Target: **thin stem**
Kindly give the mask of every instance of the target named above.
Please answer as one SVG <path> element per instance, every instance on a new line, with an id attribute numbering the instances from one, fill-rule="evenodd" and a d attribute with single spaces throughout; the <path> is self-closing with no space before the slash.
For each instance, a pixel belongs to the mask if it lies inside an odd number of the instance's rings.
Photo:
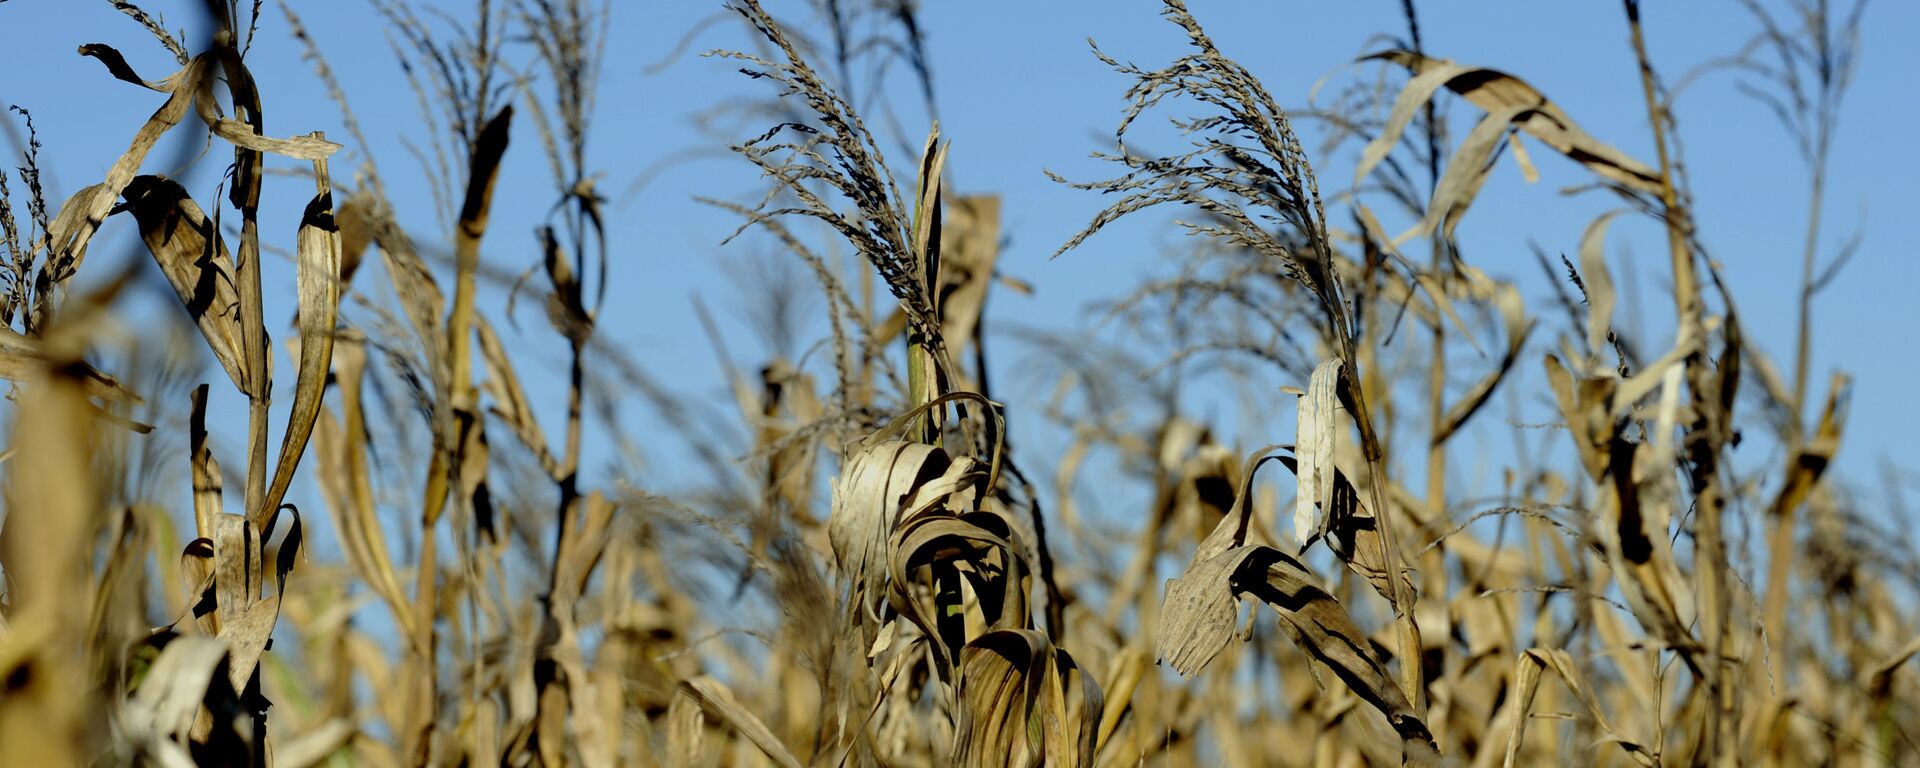
<path id="1" fill-rule="evenodd" d="M 1707 716 L 1699 755 L 1706 764 L 1720 761 L 1733 742 L 1739 719 L 1733 713 L 1735 702 L 1722 667 L 1730 609 L 1726 581 L 1728 565 L 1722 528 L 1723 500 L 1718 473 L 1720 442 L 1718 426 L 1725 420 L 1721 404 L 1710 398 L 1716 387 L 1701 350 L 1696 348 L 1684 360 L 1694 415 L 1685 439 L 1697 498 L 1695 533 L 1699 556 L 1700 619 L 1708 657 L 1702 674 L 1708 694 Z M 1702 326 L 1703 307 L 1688 236 L 1691 229 L 1689 215 L 1676 190 L 1666 133 L 1670 122 L 1660 99 L 1641 24 L 1638 0 L 1623 0 L 1661 171 L 1660 190 L 1672 264 L 1677 323 L 1683 328 Z"/>

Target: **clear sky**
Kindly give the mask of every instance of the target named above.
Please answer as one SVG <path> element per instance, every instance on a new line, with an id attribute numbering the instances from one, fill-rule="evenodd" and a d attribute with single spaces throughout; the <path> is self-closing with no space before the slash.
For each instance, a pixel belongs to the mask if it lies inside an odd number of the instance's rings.
<path id="1" fill-rule="evenodd" d="M 954 188 L 1003 195 L 1007 238 L 1001 269 L 1035 286 L 1034 295 L 996 297 L 990 323 L 1111 336 L 1117 328 L 1094 328 L 1084 307 L 1172 269 L 1161 250 L 1179 239 L 1168 214 L 1144 217 L 1056 260 L 1048 257 L 1105 202 L 1046 180 L 1043 168 L 1086 180 L 1108 173 L 1087 154 L 1109 145 L 1127 83 L 1088 53 L 1088 37 L 1118 57 L 1155 67 L 1182 53 L 1184 37 L 1158 16 L 1156 1 L 934 2 L 922 10 Z M 718 0 L 615 1 L 589 161 L 611 198 L 612 279 L 601 333 L 668 386 L 716 408 L 728 407 L 721 374 L 691 307 L 697 295 L 718 315 L 737 363 L 751 370 L 765 357 L 748 324 L 731 319 L 759 294 L 736 287 L 741 275 L 763 270 L 772 248 L 752 241 L 720 247 L 736 220 L 692 201 L 694 195 L 751 201 L 765 187 L 696 122 L 697 113 L 768 93 L 767 87 L 698 52 L 749 44 L 737 22 L 699 26 L 721 9 Z M 1867 9 L 1861 64 L 1835 144 L 1821 253 L 1829 258 L 1856 228 L 1863 236 L 1859 256 L 1816 303 L 1815 392 L 1835 368 L 1856 376 L 1852 418 L 1839 466 L 1844 477 L 1875 485 L 1882 457 L 1910 467 L 1920 420 L 1909 394 L 1920 378 L 1913 337 L 1919 332 L 1920 232 L 1912 224 L 1920 157 L 1911 144 L 1920 113 L 1914 78 L 1920 71 L 1920 2 L 1880 0 Z M 1804 167 L 1772 115 L 1720 73 L 1693 85 L 1677 109 L 1704 241 L 1725 266 L 1751 338 L 1789 366 L 1807 198 Z M 86 42 L 113 43 L 150 80 L 170 74 L 174 63 L 144 32 L 101 0 L 12 0 L 0 5 L 0 101 L 33 109 L 55 199 L 100 179 L 160 98 L 114 79 L 74 50 Z M 1654 155 L 1623 13 L 1617 3 L 1492 0 L 1469 2 L 1421 3 L 1427 52 L 1520 75 L 1562 106 L 1592 134 L 1649 163 Z M 1248 66 L 1286 106 L 1302 105 L 1323 75 L 1350 81 L 1368 71 L 1341 66 L 1403 30 L 1396 0 L 1262 3 L 1189 0 L 1222 49 Z M 422 143 L 422 125 L 380 20 L 361 0 L 302 0 L 294 3 L 345 87 L 405 220 L 424 244 L 445 243 L 403 136 Z M 1533 145 L 1543 178 L 1531 186 L 1504 160 L 1459 229 L 1465 258 L 1491 274 L 1519 281 L 1533 311 L 1544 311 L 1548 293 L 1526 243 L 1572 254 L 1586 223 L 1611 205 L 1597 196 L 1562 197 L 1557 190 L 1587 180 L 1581 169 Z M 347 133 L 271 2 L 248 60 L 264 91 L 268 134 Z M 534 264 L 538 253 L 531 233 L 555 197 L 543 156 L 523 122 L 501 178 L 484 259 L 509 275 Z M 1648 45 L 1669 83 L 1691 67 L 1739 48 L 1757 29 L 1735 1 L 1647 3 Z M 1648 347 L 1667 345 L 1664 236 L 1656 222 L 1624 219 L 1615 224 L 1610 252 L 1616 275 L 1630 256 L 1639 274 Z M 523 311 L 518 332 L 502 325 L 550 434 L 561 421 L 563 349 L 537 313 Z M 273 177 L 262 229 L 268 242 L 289 247 L 308 182 Z M 1008 341 L 995 397 L 1036 411 L 1053 384 L 1018 372 L 1026 350 Z M 267 271 L 270 319 L 291 314 L 292 276 L 283 259 Z M 1347 185 L 1359 147 L 1316 161 L 1329 194 Z M 206 201 L 228 156 L 223 148 L 184 177 L 196 196 Z M 1227 437 L 1246 448 L 1292 439 L 1279 425 L 1242 425 Z M 1050 451 L 1065 444 L 1032 420 L 1029 461 L 1048 477 Z M 909 91 L 897 88 L 902 132 L 917 145 L 927 126 Z M 125 225 L 104 231 L 94 259 L 127 251 L 134 241 Z M 167 174 L 183 155 L 170 138 L 146 169 Z M 200 1 L 143 4 L 177 24 Z M 659 422 L 633 407 L 621 428 L 643 436 Z M 776 14 L 812 21 L 798 1 L 764 0 Z M 659 450 L 651 477 L 671 486 L 675 462 Z M 290 401 L 292 365 L 281 352 L 278 404 Z M 1457 138 L 1477 115 L 1463 108 L 1454 124 Z M 482 306 L 498 307 L 504 290 L 483 294 Z M 799 336 L 806 341 L 825 331 L 822 322 Z M 228 453 L 242 444 L 235 424 Z M 671 53 L 696 28 L 684 53 Z M 468 2 L 443 4 L 464 15 Z"/>

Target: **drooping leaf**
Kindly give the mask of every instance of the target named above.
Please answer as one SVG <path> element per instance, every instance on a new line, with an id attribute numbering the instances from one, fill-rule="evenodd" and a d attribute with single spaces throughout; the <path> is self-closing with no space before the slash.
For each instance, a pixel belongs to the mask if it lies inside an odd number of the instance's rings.
<path id="1" fill-rule="evenodd" d="M 1418 76 L 1434 72 L 1433 79 L 1442 80 L 1448 88 L 1490 114 L 1524 108 L 1526 112 L 1515 118 L 1515 124 L 1529 135 L 1608 180 L 1647 194 L 1658 194 L 1660 188 L 1658 171 L 1587 134 L 1557 105 L 1521 79 L 1499 71 L 1476 67 L 1463 67 L 1451 61 L 1426 57 L 1407 50 L 1387 50 L 1364 58 L 1397 62 L 1414 73 L 1421 90 L 1409 85 L 1412 95 L 1396 104 L 1395 111 L 1410 110 L 1424 103 L 1433 94 L 1432 80 L 1420 80 Z M 1383 133 L 1376 143 L 1384 141 L 1389 149 L 1400 139 L 1397 132 Z M 1407 122 L 1400 121 L 1402 131 Z"/>
<path id="2" fill-rule="evenodd" d="M 1204 669 L 1233 638 L 1239 612 L 1233 577 L 1245 561 L 1261 548 L 1256 546 L 1241 546 L 1193 563 L 1181 577 L 1168 581 L 1161 609 L 1157 652 L 1159 659 L 1183 675 L 1192 676 Z M 1215 531 L 1230 529 L 1235 522 L 1229 517 Z"/>
<path id="3" fill-rule="evenodd" d="M 334 336 L 341 294 L 341 243 L 333 217 L 332 198 L 325 161 L 315 162 L 317 194 L 308 204 L 299 231 L 297 282 L 299 298 L 300 351 L 295 394 L 273 477 L 261 509 L 251 513 L 263 517 L 279 507 L 306 447 L 318 415 L 333 354 Z"/>
<path id="4" fill-rule="evenodd" d="M 127 183 L 124 193 L 130 210 L 138 224 L 144 242 L 200 330 L 214 356 L 240 393 L 255 395 L 256 385 L 248 380 L 243 349 L 235 264 L 222 238 L 209 219 L 181 185 L 159 176 L 137 176 Z"/>
<path id="5" fill-rule="evenodd" d="M 1442 238 L 1452 241 L 1458 224 L 1488 177 L 1494 152 L 1500 147 L 1512 123 L 1523 121 L 1534 109 L 1528 105 L 1513 105 L 1489 112 L 1472 128 L 1451 157 L 1432 195 L 1419 231 L 1429 235 L 1438 230 Z"/>
<path id="6" fill-rule="evenodd" d="M 1373 654 L 1371 642 L 1336 598 L 1326 591 L 1302 564 L 1278 551 L 1262 547 L 1256 556 L 1247 558 L 1235 578 L 1238 588 L 1270 605 L 1279 616 L 1281 628 L 1304 653 L 1326 666 L 1359 697 L 1379 710 L 1402 737 L 1405 754 L 1424 757 L 1433 751 L 1432 738 L 1424 721 L 1411 706 L 1384 662 Z"/>
<path id="7" fill-rule="evenodd" d="M 698 677 L 680 682 L 679 691 L 695 700 L 707 714 L 728 725 L 759 748 L 766 757 L 782 768 L 800 768 L 801 763 L 758 717 L 741 705 L 726 687 L 710 677 Z"/>

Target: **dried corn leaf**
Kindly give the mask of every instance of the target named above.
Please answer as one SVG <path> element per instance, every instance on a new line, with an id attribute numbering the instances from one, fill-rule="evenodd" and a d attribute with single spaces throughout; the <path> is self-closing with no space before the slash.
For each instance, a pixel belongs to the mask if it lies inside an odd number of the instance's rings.
<path id="1" fill-rule="evenodd" d="M 888 584 L 889 605 L 915 623 L 928 637 L 941 640 L 931 644 L 943 675 L 953 669 L 967 638 L 943 632 L 941 611 L 949 608 L 938 604 L 938 599 L 924 599 L 916 590 L 915 572 L 928 566 L 967 563 L 977 599 L 972 606 L 985 614 L 979 618 L 992 629 L 1012 629 L 1024 625 L 1028 619 L 1025 558 L 1005 519 L 990 511 L 955 516 L 950 514 L 925 515 L 899 523 L 893 533 L 886 559 L 891 568 Z M 988 562 L 997 553 L 998 564 Z"/>
<path id="2" fill-rule="evenodd" d="M 1524 121 L 1534 110 L 1533 106 L 1524 104 L 1503 107 L 1489 112 L 1470 131 L 1450 158 L 1427 206 L 1426 214 L 1417 231 L 1422 235 L 1431 235 L 1437 228 L 1443 239 L 1452 241 L 1459 222 L 1489 175 L 1493 154 L 1502 144 L 1511 124 Z"/>
<path id="3" fill-rule="evenodd" d="M 887 596 L 886 548 L 900 514 L 902 504 L 914 489 L 943 474 L 951 463 L 944 450 L 936 446 L 895 440 L 888 440 L 864 447 L 847 462 L 833 488 L 833 504 L 829 519 L 829 540 L 840 572 L 853 584 L 853 606 L 861 612 L 859 619 L 870 644 L 878 628 L 879 608 Z"/>
<path id="4" fill-rule="evenodd" d="M 273 595 L 252 605 L 237 620 L 223 623 L 219 637 L 232 648 L 228 669 L 230 681 L 236 691 L 245 690 L 269 642 L 280 612 L 280 595 Z"/>
<path id="5" fill-rule="evenodd" d="M 558 462 L 552 455 L 513 365 L 496 331 L 484 316 L 476 316 L 475 328 L 481 352 L 486 363 L 489 374 L 484 385 L 494 400 L 492 413 L 507 423 L 522 443 L 530 450 L 550 476 L 560 475 Z"/>
<path id="6" fill-rule="evenodd" d="M 668 708 L 667 765 L 673 768 L 694 768 L 707 764 L 703 759 L 706 751 L 705 719 L 697 691 L 682 686 L 676 689 Z"/>
<path id="7" fill-rule="evenodd" d="M 1169 664 L 1182 675 L 1192 676 L 1204 669 L 1233 638 L 1239 613 L 1238 599 L 1234 578 L 1246 560 L 1263 548 L 1256 546 L 1239 546 L 1205 559 L 1196 559 L 1182 576 L 1168 581 L 1161 609 L 1156 652 L 1161 662 Z M 1233 528 L 1237 523 L 1230 517 L 1221 522 L 1209 539 Z"/>
<path id="8" fill-rule="evenodd" d="M 711 716 L 725 723 L 758 747 L 766 757 L 782 768 L 799 768 L 801 763 L 758 717 L 743 707 L 726 687 L 711 677 L 698 677 L 680 682 L 679 692 L 692 698 Z"/>
<path id="9" fill-rule="evenodd" d="M 177 618 L 170 626 L 176 627 L 188 616 L 194 617 L 196 626 L 203 634 L 212 635 L 217 633 L 217 622 L 215 612 L 217 605 L 216 564 L 214 543 L 209 537 L 195 538 L 184 547 L 179 560 L 182 582 L 187 588 L 187 593 L 183 595 L 184 607 Z"/>
<path id="10" fill-rule="evenodd" d="M 1515 124 L 1541 142 L 1615 183 L 1648 194 L 1659 194 L 1659 172 L 1586 133 L 1561 108 L 1521 79 L 1492 69 L 1467 67 L 1404 50 L 1392 50 L 1365 57 L 1398 63 L 1417 75 L 1436 73 L 1433 78 L 1444 80 L 1446 86 L 1489 114 L 1523 108 L 1528 111 L 1515 119 Z M 1396 103 L 1395 111 L 1414 109 L 1432 96 L 1431 81 L 1420 81 L 1425 90 Z M 1374 141 L 1389 148 L 1400 140 L 1398 132 L 1384 133 Z"/>
<path id="11" fill-rule="evenodd" d="M 443 325 L 445 298 L 409 236 L 394 218 L 390 208 L 383 206 L 369 212 L 373 239 L 383 255 L 390 280 L 429 365 L 428 372 L 437 386 L 442 385 L 450 374 Z"/>
<path id="12" fill-rule="evenodd" d="M 325 761 L 343 748 L 355 735 L 357 730 L 351 722 L 336 718 L 282 740 L 276 740 L 273 750 L 273 763 L 276 768 L 309 768 Z"/>
<path id="13" fill-rule="evenodd" d="M 1124 648 L 1112 660 L 1102 685 L 1103 697 L 1103 708 L 1095 736 L 1095 748 L 1096 754 L 1109 740 L 1123 718 L 1132 708 L 1133 693 L 1145 675 L 1149 665 L 1149 659 L 1143 652 L 1130 648 Z M 1116 706 L 1104 706 L 1104 700 L 1111 700 Z"/>
<path id="14" fill-rule="evenodd" d="M 940 250 L 940 290 L 936 293 L 944 337 L 956 355 L 975 337 L 989 292 L 999 251 L 1001 231 L 1001 199 L 995 195 L 956 196 L 947 203 L 942 229 L 943 243 Z"/>
<path id="15" fill-rule="evenodd" d="M 276 553 L 275 560 L 276 594 L 283 594 L 285 590 L 285 582 L 301 552 L 304 537 L 302 523 L 298 509 L 291 504 L 279 506 L 267 520 L 264 529 L 270 534 L 278 529 L 278 522 L 282 514 L 286 514 L 289 518 L 287 530 Z"/>
<path id="16" fill-rule="evenodd" d="M 372 193 L 365 188 L 361 188 L 339 203 L 335 210 L 335 221 L 341 237 L 341 279 L 343 287 L 351 284 L 352 278 L 363 260 L 366 250 L 373 242 L 375 222 L 374 212 L 378 204 Z"/>
<path id="17" fill-rule="evenodd" d="M 261 517 L 277 509 L 287 490 L 317 420 L 332 356 L 341 289 L 341 244 L 333 216 L 332 199 L 325 161 L 315 163 L 317 194 L 308 204 L 299 231 L 297 283 L 299 298 L 300 347 L 295 396 L 273 478 L 262 507 L 249 513 Z"/>
<path id="18" fill-rule="evenodd" d="M 208 124 L 215 134 L 239 147 L 258 152 L 275 154 L 298 160 L 313 161 L 324 160 L 340 149 L 341 145 L 315 135 L 280 138 L 265 137 L 256 133 L 246 123 L 230 118 L 215 117 L 208 120 Z"/>
<path id="19" fill-rule="evenodd" d="M 1182 674 L 1196 674 L 1233 638 L 1239 597 L 1249 595 L 1267 602 L 1279 614 L 1281 627 L 1304 653 L 1326 666 L 1364 700 L 1383 713 L 1402 737 L 1407 755 L 1431 753 L 1431 736 L 1382 662 L 1372 654 L 1370 641 L 1341 605 L 1299 562 L 1267 546 L 1242 546 L 1219 550 L 1234 540 L 1238 521 L 1231 514 L 1201 546 L 1201 554 L 1185 575 L 1169 582 L 1159 633 L 1159 656 Z"/>
<path id="20" fill-rule="evenodd" d="M 1828 396 L 1814 433 L 1794 453 L 1786 481 L 1776 496 L 1771 511 L 1775 517 L 1783 516 L 1806 500 L 1837 454 L 1848 414 L 1851 390 L 1851 378 L 1845 373 L 1835 373 L 1829 387 Z"/>
<path id="21" fill-rule="evenodd" d="M 1521 654 L 1515 663 L 1513 687 L 1518 690 L 1518 697 L 1507 704 L 1508 716 L 1511 721 L 1509 736 L 1503 763 L 1504 768 L 1513 768 L 1529 722 L 1532 705 L 1537 693 L 1544 661 L 1531 650 Z"/>
<path id="22" fill-rule="evenodd" d="M 1389 601 L 1395 599 L 1380 539 L 1379 517 L 1366 507 L 1359 489 L 1349 479 L 1353 477 L 1365 477 L 1365 464 L 1358 447 L 1351 441 L 1342 441 L 1338 447 L 1339 465 L 1333 472 L 1333 491 L 1325 511 L 1325 540 L 1328 546 L 1350 571 L 1364 578 L 1376 592 Z M 1410 596 L 1417 592 L 1410 573 L 1403 569 L 1399 575 Z"/>
<path id="23" fill-rule="evenodd" d="M 348 561 L 376 594 L 386 601 L 408 639 L 416 636 L 412 630 L 413 618 L 391 558 L 377 515 L 367 454 L 367 433 L 362 397 L 367 360 L 365 344 L 358 333 L 343 329 L 336 342 L 333 365 L 341 415 L 339 432 L 335 435 L 323 421 L 316 435 L 316 448 L 322 461 L 323 490 L 329 481 L 340 483 L 338 498 L 328 498 L 335 529 Z"/>
<path id="24" fill-rule="evenodd" d="M 123 710 L 127 723 L 161 739 L 185 743 L 221 663 L 228 658 L 229 645 L 213 638 L 184 636 L 174 638 L 167 643 Z"/>
<path id="25" fill-rule="evenodd" d="M 170 84 L 163 82 L 150 82 L 140 76 L 117 50 L 105 44 L 91 43 L 79 46 L 77 53 L 83 56 L 94 58 L 107 68 L 109 73 L 117 79 L 159 92 L 167 92 Z"/>
<path id="26" fill-rule="evenodd" d="M 148 153 L 163 134 L 183 120 L 193 103 L 198 81 L 206 77 L 205 54 L 169 78 L 162 88 L 170 97 L 146 122 L 136 134 L 129 147 L 112 165 L 102 183 L 85 188 L 67 201 L 49 231 L 49 242 L 54 254 L 49 265 L 56 283 L 67 279 L 78 266 L 92 237 L 111 210 L 114 202 L 133 179 Z M 109 61 L 98 52 L 113 50 L 96 44 L 88 54 Z"/>
<path id="27" fill-rule="evenodd" d="M 1156 656 L 1184 675 L 1198 674 L 1225 646 L 1231 638 L 1238 610 L 1232 576 L 1256 547 L 1245 546 L 1251 515 L 1248 501 L 1255 474 L 1279 447 L 1269 446 L 1248 456 L 1232 507 L 1198 546 L 1193 559 L 1183 576 L 1167 581 L 1157 636 Z"/>
<path id="28" fill-rule="evenodd" d="M 969 643 L 963 651 L 959 679 L 960 704 L 953 764 L 959 766 L 1090 766 L 1095 755 L 1096 728 L 1101 719 L 1103 700 L 1099 686 L 1064 652 L 1054 647 L 1044 634 L 1034 630 L 1003 630 L 985 634 Z"/>
<path id="29" fill-rule="evenodd" d="M 213 536 L 216 589 L 216 615 L 223 634 L 227 625 L 239 620 L 258 599 L 261 586 L 257 580 L 260 573 L 261 555 L 255 530 L 242 515 L 223 513 L 215 518 Z"/>
<path id="30" fill-rule="evenodd" d="M 142 239 L 200 330 L 215 357 L 239 391 L 250 396 L 258 394 L 246 371 L 234 260 L 212 222 L 179 184 L 160 176 L 139 176 L 128 181 L 123 192 L 129 208 L 138 224 Z"/>
<path id="31" fill-rule="evenodd" d="M 1418 70 L 1397 96 L 1386 123 L 1379 134 L 1364 148 L 1355 172 L 1354 183 L 1358 187 L 1378 164 L 1384 160 L 1399 143 L 1405 131 L 1421 107 L 1431 100 L 1437 91 L 1458 76 L 1474 71 L 1475 67 L 1442 60 L 1433 62 L 1431 66 Z"/>
<path id="32" fill-rule="evenodd" d="M 1408 702 L 1385 663 L 1373 654 L 1370 642 L 1337 599 L 1320 586 L 1309 571 L 1297 561 L 1276 550 L 1262 547 L 1257 556 L 1248 558 L 1235 578 L 1237 588 L 1266 602 L 1279 615 L 1281 628 L 1304 653 L 1325 665 L 1357 695 L 1381 712 L 1403 740 L 1403 755 L 1424 759 L 1433 752 L 1432 738 L 1425 723 Z"/>
<path id="33" fill-rule="evenodd" d="M 1913 639 L 1878 663 L 1862 671 L 1860 678 L 1864 683 L 1867 691 L 1876 698 L 1886 698 L 1891 692 L 1894 673 L 1909 660 L 1920 654 L 1920 635 L 1916 635 Z"/>
<path id="34" fill-rule="evenodd" d="M 1613 377 L 1574 378 L 1552 354 L 1545 358 L 1547 373 L 1584 464 L 1602 492 L 1597 512 L 1601 523 L 1597 531 L 1627 603 L 1644 628 L 1667 645 L 1683 652 L 1690 661 L 1699 646 L 1688 628 L 1695 614 L 1694 600 L 1674 558 L 1667 529 L 1650 527 L 1634 471 L 1639 445 L 1619 433 L 1622 424 L 1608 404 L 1619 400 Z M 1665 380 L 1664 365 L 1643 371 L 1633 379 Z M 1662 515 L 1655 514 L 1656 525 Z"/>

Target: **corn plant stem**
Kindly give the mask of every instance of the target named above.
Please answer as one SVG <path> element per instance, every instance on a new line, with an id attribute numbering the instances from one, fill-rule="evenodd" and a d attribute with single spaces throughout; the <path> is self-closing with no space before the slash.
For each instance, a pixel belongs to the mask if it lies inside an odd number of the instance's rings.
<path id="1" fill-rule="evenodd" d="M 549 577 L 549 597 L 560 597 L 563 563 L 569 527 L 578 501 L 578 470 L 582 429 L 582 406 L 584 382 L 583 345 L 577 341 L 571 345 L 571 358 L 569 370 L 568 421 L 563 458 L 559 467 L 557 482 L 559 492 L 558 515 L 554 543 L 553 560 Z"/>
<path id="2" fill-rule="evenodd" d="M 236 147 L 236 184 L 234 195 L 242 214 L 241 240 L 236 263 L 242 337 L 249 386 L 248 459 L 244 510 L 257 527 L 264 524 L 266 511 L 261 509 L 265 499 L 268 476 L 268 454 L 271 384 L 269 377 L 268 357 L 271 351 L 264 327 L 259 238 L 257 216 L 261 180 L 259 152 Z M 257 132 L 261 121 L 259 114 L 245 108 L 237 97 L 234 104 L 237 112 L 244 111 Z"/>
<path id="3" fill-rule="evenodd" d="M 1407 582 L 1407 568 L 1401 557 L 1396 531 L 1382 488 L 1386 480 L 1382 459 L 1384 452 L 1374 427 L 1359 373 L 1357 352 L 1347 325 L 1336 316 L 1334 331 L 1340 342 L 1341 355 L 1354 383 L 1349 389 L 1353 397 L 1354 413 L 1368 465 L 1370 499 L 1378 522 L 1381 557 L 1387 565 L 1394 613 L 1401 689 L 1417 716 L 1426 716 L 1426 701 L 1420 635 L 1415 614 L 1417 600 Z M 1341 305 L 1329 295 L 1322 298 L 1330 313 L 1339 313 Z"/>
<path id="4" fill-rule="evenodd" d="M 1698 760 L 1708 765 L 1733 758 L 1721 752 L 1733 743 L 1732 732 L 1737 729 L 1738 719 L 1732 712 L 1735 701 L 1722 667 L 1730 606 L 1726 593 L 1727 556 L 1722 531 L 1722 501 L 1718 477 L 1718 437 L 1710 433 L 1714 420 L 1707 412 L 1719 405 L 1710 401 L 1712 378 L 1701 351 L 1696 349 L 1685 360 L 1694 415 L 1687 442 L 1697 494 L 1695 534 L 1700 556 L 1696 569 L 1705 569 L 1704 578 L 1699 578 L 1700 616 L 1707 652 L 1707 664 L 1703 674 L 1708 697 Z M 1661 171 L 1660 191 L 1671 256 L 1677 324 L 1699 326 L 1703 309 L 1688 236 L 1691 226 L 1674 184 L 1672 159 L 1666 142 L 1668 120 L 1657 92 L 1655 76 L 1646 47 L 1637 0 L 1623 0 Z"/>
<path id="5" fill-rule="evenodd" d="M 934 368 L 934 359 L 926 333 L 918 328 L 910 328 L 907 334 L 908 406 L 914 409 L 940 396 L 937 390 L 937 374 Z M 915 433 L 916 441 L 928 444 L 938 444 L 940 437 L 939 425 L 933 411 L 929 410 L 919 421 Z"/>
<path id="6" fill-rule="evenodd" d="M 510 106 L 486 124 L 469 160 L 467 188 L 455 234 L 455 285 L 453 305 L 449 313 L 445 340 L 449 369 L 445 403 L 435 411 L 435 445 L 431 459 L 421 513 L 422 543 L 417 571 L 415 605 L 416 651 L 420 656 L 422 682 L 417 689 L 410 736 L 422 740 L 415 745 L 411 756 L 418 761 L 428 758 L 426 738 L 433 728 L 435 707 L 437 552 L 435 529 L 461 463 L 458 453 L 462 450 L 456 424 L 456 411 L 472 411 L 476 397 L 471 385 L 471 337 L 480 243 L 487 229 L 492 192 L 496 181 L 500 155 L 505 151 Z"/>
<path id="7" fill-rule="evenodd" d="M 248 515 L 264 521 L 260 507 L 264 502 L 267 480 L 270 401 L 270 387 L 265 359 L 270 352 L 264 329 L 257 226 L 252 208 L 243 211 L 242 237 L 237 265 L 242 325 L 243 346 L 247 351 L 248 379 L 255 392 L 250 393 L 248 431 L 248 462 L 245 509 Z"/>
<path id="8" fill-rule="evenodd" d="M 1815 291 L 1814 272 L 1825 185 L 1826 159 L 1824 133 L 1813 162 L 1807 230 L 1803 246 L 1802 272 L 1798 300 L 1798 320 L 1792 401 L 1793 417 L 1790 426 L 1791 453 L 1796 453 L 1804 445 L 1807 411 L 1807 382 L 1810 365 L 1811 330 L 1811 303 Z M 1799 505 L 1798 501 L 1782 505 L 1772 522 L 1769 534 L 1768 571 L 1762 624 L 1777 653 L 1784 653 L 1788 634 L 1784 625 L 1793 555 L 1793 532 Z"/>
<path id="9" fill-rule="evenodd" d="M 413 765 L 426 765 L 430 756 L 431 733 L 436 719 L 436 669 L 437 665 L 435 593 L 437 542 L 432 525 L 423 525 L 422 537 L 416 570 L 416 588 L 412 624 L 418 634 L 414 641 L 411 669 L 409 720 L 404 738 Z"/>
<path id="10" fill-rule="evenodd" d="M 582 419 L 584 384 L 584 350 L 592 329 L 590 325 L 585 328 L 569 328 L 570 357 L 569 368 L 568 417 L 564 449 L 557 480 L 559 497 L 554 545 L 554 558 L 550 574 L 549 598 L 560 595 L 564 557 L 569 527 L 579 499 L 578 478 L 583 424 Z M 584 277 L 587 248 L 584 214 L 578 206 L 572 206 L 566 219 L 574 264 L 573 275 Z M 577 282 L 569 289 L 573 294 L 568 300 L 576 307 L 581 305 L 581 286 Z M 569 593 L 563 599 L 571 600 L 574 596 Z M 573 322 L 588 322 L 579 317 Z M 550 610 L 561 610 L 556 604 Z M 604 288 L 604 273 L 600 284 Z M 576 156 L 576 168 L 580 159 Z"/>
<path id="11" fill-rule="evenodd" d="M 1446 478 L 1447 464 L 1444 431 L 1446 416 L 1446 332 L 1437 312 L 1431 331 L 1431 357 L 1429 371 L 1429 439 L 1426 472 L 1426 496 L 1429 522 L 1443 525 L 1446 513 Z M 1436 191 L 1441 175 L 1439 125 L 1435 98 L 1424 103 L 1425 135 L 1430 197 Z M 1435 546 L 1423 561 L 1423 573 L 1435 583 L 1432 592 L 1446 595 L 1446 576 L 1445 555 L 1441 548 Z M 1431 270 L 1442 291 L 1447 290 L 1447 259 L 1449 243 L 1443 236 L 1431 239 Z M 1403 11 L 1408 23 L 1410 41 L 1416 54 L 1425 57 L 1414 0 L 1403 0 Z M 1427 703 L 1423 684 L 1419 698 L 1413 700 L 1418 710 L 1425 714 Z"/>

